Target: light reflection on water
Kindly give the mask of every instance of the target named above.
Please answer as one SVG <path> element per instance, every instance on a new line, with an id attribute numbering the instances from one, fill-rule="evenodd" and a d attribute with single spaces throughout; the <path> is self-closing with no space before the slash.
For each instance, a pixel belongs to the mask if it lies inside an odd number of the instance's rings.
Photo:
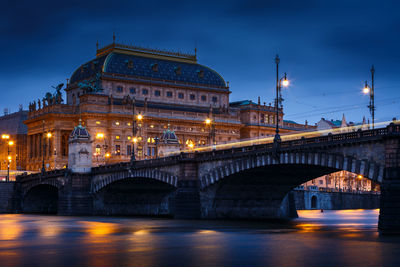
<path id="1" fill-rule="evenodd" d="M 0 266 L 157 266 L 334 266 L 340 265 L 347 266 L 400 266 L 400 237 L 381 237 L 376 230 L 379 210 L 360 210 L 326 211 L 312 210 L 314 211 L 299 211 L 299 218 L 288 223 L 271 223 L 263 221 L 183 221 L 180 220 L 118 217 L 76 217 L 25 215 L 0 215 Z"/>

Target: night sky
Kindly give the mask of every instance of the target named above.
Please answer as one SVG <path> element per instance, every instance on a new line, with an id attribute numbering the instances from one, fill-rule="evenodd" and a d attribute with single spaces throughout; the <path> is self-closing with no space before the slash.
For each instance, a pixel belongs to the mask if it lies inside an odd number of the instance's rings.
<path id="1" fill-rule="evenodd" d="M 2 1 L 0 12 L 1 47 L 0 82 L 1 93 L 0 109 L 8 108 L 16 112 L 20 103 L 26 108 L 29 102 L 44 96 L 45 92 L 54 90 L 50 86 L 63 82 L 82 64 L 94 58 L 97 40 L 101 47 L 111 43 L 114 31 L 118 43 L 131 44 L 153 48 L 193 53 L 196 46 L 198 51 L 198 62 L 214 69 L 230 82 L 231 101 L 250 99 L 256 102 L 259 95 L 262 102 L 271 103 L 275 95 L 275 68 L 274 57 L 278 53 L 281 59 L 280 70 L 287 73 L 292 85 L 283 91 L 285 119 L 303 123 L 307 119 L 311 124 L 323 117 L 330 119 L 341 119 L 343 112 L 348 121 L 360 122 L 363 116 L 369 117 L 368 98 L 361 93 L 365 79 L 370 81 L 370 66 L 375 64 L 376 121 L 385 121 L 400 116 L 399 72 L 400 68 L 400 3 L 396 1 L 244 1 L 101 1 Z"/>

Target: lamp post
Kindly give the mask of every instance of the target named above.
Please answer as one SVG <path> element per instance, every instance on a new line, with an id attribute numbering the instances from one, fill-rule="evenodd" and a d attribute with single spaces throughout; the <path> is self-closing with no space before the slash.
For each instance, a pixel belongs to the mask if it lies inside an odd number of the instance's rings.
<path id="1" fill-rule="evenodd" d="M 136 135 L 136 127 L 135 110 L 135 97 L 133 97 L 132 104 L 132 113 L 133 117 L 132 130 L 132 139 L 133 143 L 132 147 L 131 156 L 130 162 L 132 166 L 133 166 L 136 160 L 135 157 L 135 145 L 137 140 Z"/>
<path id="2" fill-rule="evenodd" d="M 44 174 L 46 170 L 45 165 L 45 158 L 46 142 L 49 140 L 52 136 L 51 132 L 47 132 L 45 135 L 45 122 L 46 121 L 42 120 L 42 126 L 43 134 L 42 143 L 43 141 L 42 150 L 42 167 L 41 171 L 43 175 Z M 47 141 L 46 140 L 47 137 Z"/>
<path id="3" fill-rule="evenodd" d="M 156 146 L 155 149 L 155 157 L 158 158 L 158 144 L 160 139 L 156 136 L 155 138 L 154 136 L 155 146 Z"/>
<path id="4" fill-rule="evenodd" d="M 279 107 L 282 103 L 283 99 L 281 95 L 281 90 L 282 86 L 287 87 L 289 84 L 286 73 L 285 72 L 283 77 L 279 78 L 279 67 L 280 59 L 278 55 L 277 54 L 275 58 L 276 68 L 276 97 L 275 101 L 276 115 L 276 133 L 274 139 L 274 143 L 276 144 L 280 142 L 281 140 L 279 133 Z"/>
<path id="5" fill-rule="evenodd" d="M 10 154 L 10 146 L 12 146 L 14 145 L 14 141 L 8 139 L 11 137 L 7 134 L 4 134 L 0 137 L 2 137 L 2 139 L 6 140 L 7 144 L 7 175 L 6 179 L 7 183 L 9 180 L 9 176 L 10 164 L 12 160 L 12 158 Z"/>
<path id="6" fill-rule="evenodd" d="M 370 113 L 372 117 L 372 129 L 374 129 L 374 120 L 375 114 L 374 95 L 374 76 L 375 70 L 373 64 L 370 71 L 371 73 L 371 86 L 368 85 L 367 81 L 365 81 L 365 87 L 363 88 L 363 92 L 364 94 L 368 94 L 369 92 L 370 100 L 369 105 L 367 106 L 369 109 Z"/>
<path id="7" fill-rule="evenodd" d="M 206 118 L 205 123 L 206 125 L 211 127 L 210 129 L 209 138 L 209 142 L 213 145 L 217 144 L 215 142 L 215 125 L 212 119 L 213 118 Z"/>
<path id="8" fill-rule="evenodd" d="M 132 114 L 133 116 L 132 130 L 132 134 L 133 138 L 132 137 L 133 142 L 133 146 L 131 156 L 130 162 L 132 166 L 133 166 L 136 160 L 135 156 L 136 148 L 135 149 L 137 141 L 138 143 L 138 138 L 136 137 L 137 133 L 137 123 L 143 120 L 143 115 L 141 114 L 136 115 L 135 106 L 135 98 L 133 98 Z"/>

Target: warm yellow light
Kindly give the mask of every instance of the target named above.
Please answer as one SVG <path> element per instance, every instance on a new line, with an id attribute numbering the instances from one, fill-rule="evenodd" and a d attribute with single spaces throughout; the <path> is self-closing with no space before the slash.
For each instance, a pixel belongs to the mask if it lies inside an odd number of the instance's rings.
<path id="1" fill-rule="evenodd" d="M 111 156 L 110 153 L 106 153 L 105 156 L 107 158 L 109 158 Z"/>
<path id="2" fill-rule="evenodd" d="M 6 134 L 2 134 L 1 138 L 2 136 L 2 139 L 9 139 L 10 137 L 10 136 Z"/>
<path id="3" fill-rule="evenodd" d="M 131 136 L 127 136 L 127 139 L 130 140 L 131 140 Z"/>
<path id="4" fill-rule="evenodd" d="M 142 120 L 143 118 L 143 117 L 140 113 L 137 117 L 138 120 Z"/>
<path id="5" fill-rule="evenodd" d="M 102 133 L 97 133 L 96 135 L 96 139 L 103 139 L 104 138 L 104 134 Z"/>
<path id="6" fill-rule="evenodd" d="M 14 145 L 14 141 L 10 141 L 8 142 L 9 146 L 10 146 Z"/>
<path id="7" fill-rule="evenodd" d="M 188 146 L 189 148 L 193 148 L 194 146 L 194 144 L 193 143 L 189 143 Z"/>
<path id="8" fill-rule="evenodd" d="M 7 157 L 10 162 L 12 158 L 11 156 L 10 156 Z"/>
<path id="9" fill-rule="evenodd" d="M 46 134 L 47 138 L 51 138 L 52 136 L 51 132 L 49 132 Z"/>
<path id="10" fill-rule="evenodd" d="M 117 126 L 121 124 L 117 121 L 117 122 L 114 123 L 117 125 Z"/>
<path id="11" fill-rule="evenodd" d="M 285 87 L 287 87 L 289 84 L 289 80 L 286 79 L 286 78 L 282 81 L 282 85 Z"/>
<path id="12" fill-rule="evenodd" d="M 205 122 L 207 125 L 211 124 L 211 119 L 207 118 L 205 121 Z"/>
<path id="13" fill-rule="evenodd" d="M 367 86 L 363 88 L 363 92 L 364 94 L 368 94 L 370 90 L 369 87 L 368 88 Z"/>
<path id="14" fill-rule="evenodd" d="M 362 175 L 358 175 L 357 177 L 358 179 L 362 179 L 364 177 Z"/>
<path id="15" fill-rule="evenodd" d="M 134 144 L 135 142 L 136 144 L 138 140 L 135 136 L 133 139 Z"/>

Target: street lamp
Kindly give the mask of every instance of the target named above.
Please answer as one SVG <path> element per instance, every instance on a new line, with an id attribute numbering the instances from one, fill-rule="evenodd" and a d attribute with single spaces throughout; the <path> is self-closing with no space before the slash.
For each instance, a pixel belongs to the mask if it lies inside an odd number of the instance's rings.
<path id="1" fill-rule="evenodd" d="M 155 153 L 155 157 L 158 158 L 158 145 L 160 138 L 156 136 L 155 138 L 154 136 L 155 146 L 156 146 L 155 149 L 156 150 Z"/>
<path id="2" fill-rule="evenodd" d="M 6 181 L 9 181 L 9 174 L 10 164 L 12 160 L 12 158 L 10 154 L 10 146 L 13 146 L 15 141 L 9 140 L 10 136 L 6 134 L 1 135 L 2 139 L 7 140 L 6 143 L 7 141 L 7 174 Z"/>
<path id="3" fill-rule="evenodd" d="M 371 73 L 371 88 L 368 84 L 366 80 L 365 83 L 365 85 L 363 89 L 363 93 L 366 94 L 368 94 L 369 92 L 370 100 L 369 105 L 367 106 L 369 109 L 370 113 L 372 117 L 372 129 L 374 129 L 374 120 L 375 114 L 374 95 L 374 76 L 375 70 L 373 64 L 370 71 Z"/>
<path id="4" fill-rule="evenodd" d="M 136 160 L 135 156 L 136 152 L 136 148 L 135 148 L 138 141 L 137 134 L 137 126 L 138 120 L 140 123 L 143 119 L 143 115 L 139 113 L 140 114 L 136 115 L 136 104 L 135 97 L 133 97 L 132 106 L 133 123 L 132 124 L 132 135 L 133 147 L 132 149 L 130 162 L 132 166 L 134 165 Z"/>
<path id="5" fill-rule="evenodd" d="M 205 123 L 207 126 L 211 126 L 209 135 L 210 143 L 212 143 L 213 146 L 216 145 L 215 136 L 215 124 L 212 118 L 206 118 Z M 213 115 L 211 114 L 210 114 L 211 116 L 210 117 Z"/>
<path id="6" fill-rule="evenodd" d="M 276 97 L 275 101 L 276 115 L 276 134 L 274 138 L 274 143 L 276 143 L 276 144 L 281 141 L 281 139 L 279 133 L 279 108 L 282 104 L 283 99 L 281 93 L 282 86 L 287 87 L 289 84 L 286 73 L 285 72 L 283 77 L 279 78 L 279 67 L 280 59 L 278 55 L 277 54 L 275 58 L 276 68 Z"/>
<path id="7" fill-rule="evenodd" d="M 51 132 L 49 132 L 45 133 L 45 122 L 43 119 L 42 124 L 43 136 L 42 157 L 42 167 L 41 171 L 43 175 L 44 174 L 46 170 L 45 167 L 45 156 L 46 144 L 52 136 Z M 45 139 L 46 137 L 47 139 L 47 140 Z"/>

